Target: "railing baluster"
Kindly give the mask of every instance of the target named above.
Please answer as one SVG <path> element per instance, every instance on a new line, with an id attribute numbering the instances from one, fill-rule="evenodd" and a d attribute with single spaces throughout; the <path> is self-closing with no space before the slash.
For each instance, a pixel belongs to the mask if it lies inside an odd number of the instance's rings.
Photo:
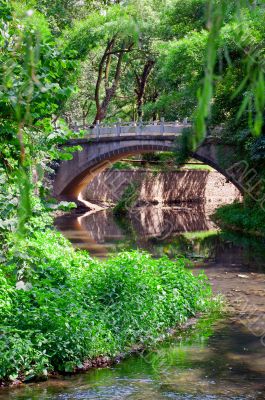
<path id="1" fill-rule="evenodd" d="M 96 135 L 99 140 L 100 134 L 100 122 L 98 119 L 96 122 Z"/>
<path id="2" fill-rule="evenodd" d="M 147 135 L 165 135 L 166 131 L 170 135 L 181 134 L 181 128 L 183 128 L 191 125 L 187 117 L 181 122 L 177 120 L 170 122 L 165 123 L 165 118 L 161 117 L 160 121 L 155 120 L 148 123 L 143 121 L 140 117 L 138 121 L 128 122 L 123 122 L 119 118 L 117 123 L 104 125 L 105 124 L 97 120 L 94 127 L 87 127 L 88 131 L 95 137 L 99 140 L 102 136 L 107 137 L 105 136 L 119 137 L 122 135 L 122 131 L 124 131 L 124 136 L 133 134 L 141 136 L 145 133 Z M 85 125 L 79 124 L 79 126 L 77 122 L 73 122 L 69 127 L 76 132 L 83 129 L 87 129 Z M 106 132 L 103 134 L 104 130 Z"/>
<path id="3" fill-rule="evenodd" d="M 116 130 L 117 136 L 120 136 L 121 134 L 121 119 L 118 119 L 118 121 L 116 125 Z"/>
<path id="4" fill-rule="evenodd" d="M 141 135 L 143 131 L 143 124 L 142 117 L 140 117 L 140 118 L 137 125 L 137 134 Z"/>
<path id="5" fill-rule="evenodd" d="M 165 118 L 163 117 L 161 117 L 160 129 L 160 133 L 163 135 L 165 131 Z"/>

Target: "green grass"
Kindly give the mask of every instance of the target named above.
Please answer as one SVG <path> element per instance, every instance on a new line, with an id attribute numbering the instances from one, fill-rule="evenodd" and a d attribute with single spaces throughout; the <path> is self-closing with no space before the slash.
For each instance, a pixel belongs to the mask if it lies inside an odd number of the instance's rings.
<path id="1" fill-rule="evenodd" d="M 124 161 L 118 161 L 112 165 L 112 169 L 117 170 L 136 170 L 145 168 L 151 171 L 155 171 L 155 172 L 159 171 L 161 172 L 169 170 L 199 170 L 214 171 L 214 169 L 208 165 L 201 163 L 197 162 L 197 160 L 190 160 L 191 163 L 187 163 L 179 167 L 175 164 L 174 157 L 173 153 L 155 153 L 148 157 L 140 163 L 136 163 L 132 158 L 132 163 L 128 160 Z"/>
<path id="2" fill-rule="evenodd" d="M 186 238 L 190 240 L 195 239 L 200 239 L 202 240 L 212 236 L 217 236 L 215 235 L 219 232 L 216 230 L 208 230 L 210 231 L 206 231 L 190 232 L 186 232 L 182 235 Z"/>
<path id="3" fill-rule="evenodd" d="M 133 163 L 128 162 L 124 161 L 118 161 L 114 163 L 111 168 L 113 169 L 111 170 L 133 170 L 137 169 L 142 168 L 141 165 L 136 165 Z"/>
<path id="4" fill-rule="evenodd" d="M 185 164 L 181 167 L 182 171 L 183 169 L 188 170 L 201 170 L 212 171 L 210 172 L 214 171 L 214 169 L 208 165 L 204 164 Z"/>
<path id="5" fill-rule="evenodd" d="M 0 354 L 0 379 L 7 381 L 18 378 L 24 381 L 47 375 L 50 371 L 62 371 L 71 372 L 77 367 L 81 367 L 85 360 L 92 359 L 99 356 L 115 356 L 122 352 L 128 352 L 135 344 L 150 345 L 170 328 L 179 325 L 198 312 L 208 311 L 214 303 L 211 299 L 211 289 L 204 274 L 195 277 L 185 266 L 187 261 L 181 257 L 174 262 L 165 257 L 160 259 L 153 259 L 150 255 L 138 251 L 126 252 L 117 255 L 104 262 L 93 259 L 85 252 L 75 251 L 70 244 L 61 234 L 46 228 L 32 233 L 29 238 L 21 240 L 18 247 L 11 248 L 6 255 L 6 261 L 0 272 Z M 25 285 L 23 289 L 16 288 L 16 271 L 23 271 Z"/>

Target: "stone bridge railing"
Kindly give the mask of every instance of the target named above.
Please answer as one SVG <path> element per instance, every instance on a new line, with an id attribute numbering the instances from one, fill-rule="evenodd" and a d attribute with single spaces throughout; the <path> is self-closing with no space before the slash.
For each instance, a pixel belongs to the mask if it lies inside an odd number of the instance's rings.
<path id="1" fill-rule="evenodd" d="M 183 129 L 191 126 L 187 118 L 182 122 L 177 121 L 173 122 L 167 122 L 162 118 L 160 121 L 146 122 L 141 121 L 137 122 L 123 122 L 119 119 L 117 123 L 111 124 L 106 124 L 98 122 L 94 127 L 90 127 L 85 125 L 80 125 L 77 123 L 69 125 L 74 132 L 83 132 L 82 138 L 93 138 L 97 139 L 109 137 L 132 136 L 132 135 L 139 136 L 146 135 L 159 136 L 163 135 L 168 136 L 178 136 L 182 134 Z"/>

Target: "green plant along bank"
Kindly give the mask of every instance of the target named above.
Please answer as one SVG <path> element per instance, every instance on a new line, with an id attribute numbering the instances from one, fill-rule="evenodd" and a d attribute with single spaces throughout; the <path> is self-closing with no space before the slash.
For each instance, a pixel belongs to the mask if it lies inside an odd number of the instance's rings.
<path id="1" fill-rule="evenodd" d="M 215 213 L 213 217 L 218 224 L 225 229 L 229 229 L 245 233 L 247 233 L 259 236 L 265 236 L 265 232 L 264 219 L 265 212 L 263 208 L 258 204 L 254 206 L 247 201 L 243 203 L 236 203 L 231 205 L 220 207 Z"/>
<path id="2" fill-rule="evenodd" d="M 134 345 L 150 345 L 160 338 L 168 329 L 184 322 L 196 313 L 209 311 L 215 304 L 211 299 L 211 290 L 206 278 L 203 274 L 196 277 L 186 268 L 188 261 L 181 257 L 173 262 L 166 258 L 154 259 L 147 254 L 136 251 L 122 253 L 104 262 L 93 259 L 85 252 L 77 251 L 58 233 L 33 219 L 31 223 L 32 235 L 20 241 L 19 252 L 16 246 L 9 245 L 7 255 L 8 263 L 1 268 L 0 279 L 1 292 L 0 305 L 1 330 L 0 343 L 0 381 L 12 381 L 18 379 L 25 381 L 38 377 L 43 377 L 53 371 L 71 372 L 84 367 L 90 361 L 101 356 L 107 356 L 111 358 L 130 351 Z M 24 272 L 24 280 L 18 280 L 16 272 L 22 268 Z"/>

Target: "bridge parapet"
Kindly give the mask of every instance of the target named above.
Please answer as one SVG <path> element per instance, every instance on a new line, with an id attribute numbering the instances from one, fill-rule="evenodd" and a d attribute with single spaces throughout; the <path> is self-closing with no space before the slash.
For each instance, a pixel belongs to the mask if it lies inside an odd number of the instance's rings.
<path id="1" fill-rule="evenodd" d="M 94 127 L 90 127 L 85 125 L 80 125 L 76 123 L 69 126 L 74 132 L 83 132 L 82 137 L 86 138 L 97 139 L 109 137 L 131 136 L 135 135 L 136 136 L 148 135 L 153 136 L 161 135 L 170 136 L 174 135 L 176 136 L 180 136 L 184 128 L 187 128 L 191 126 L 186 118 L 183 122 L 176 121 L 174 122 L 166 122 L 163 118 L 161 121 L 145 122 L 141 121 L 137 122 L 122 122 L 120 119 L 117 123 L 105 125 L 107 124 L 97 122 L 97 123 Z"/>

